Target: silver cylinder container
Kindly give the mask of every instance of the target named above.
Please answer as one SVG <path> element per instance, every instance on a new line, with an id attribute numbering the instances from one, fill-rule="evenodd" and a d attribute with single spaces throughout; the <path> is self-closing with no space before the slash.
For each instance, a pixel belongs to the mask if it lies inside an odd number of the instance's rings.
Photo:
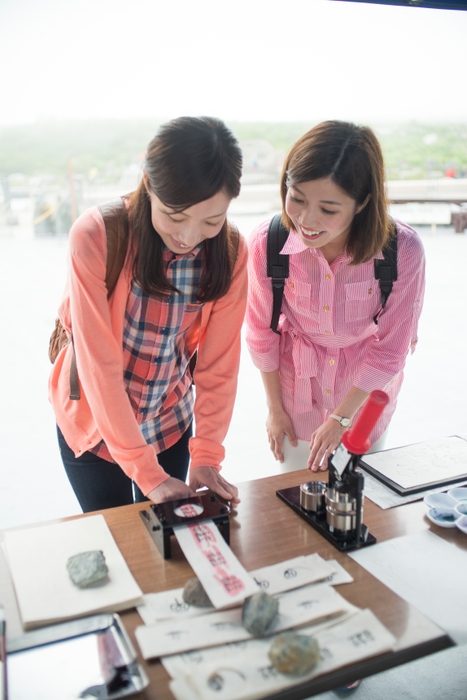
<path id="1" fill-rule="evenodd" d="M 317 481 L 312 481 L 300 485 L 300 506 L 310 512 L 324 512 L 325 506 L 325 494 L 327 489 L 327 485 L 325 482 Z"/>
<path id="2" fill-rule="evenodd" d="M 357 520 L 357 514 L 356 510 L 357 504 L 355 498 L 351 498 L 348 493 L 339 492 L 332 488 L 327 490 L 325 498 L 326 506 L 326 520 L 331 532 L 338 531 L 345 536 L 350 535 L 356 530 Z"/>

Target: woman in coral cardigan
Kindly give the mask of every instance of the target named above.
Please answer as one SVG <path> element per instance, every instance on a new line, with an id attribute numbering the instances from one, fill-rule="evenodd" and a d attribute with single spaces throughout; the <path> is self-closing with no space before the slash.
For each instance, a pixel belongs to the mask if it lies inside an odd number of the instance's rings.
<path id="1" fill-rule="evenodd" d="M 70 231 L 69 277 L 58 317 L 72 341 L 61 350 L 54 364 L 49 383 L 49 396 L 55 412 L 61 456 L 69 479 L 84 512 L 136 502 L 147 497 L 156 503 L 189 496 L 205 485 L 234 504 L 238 503 L 237 489 L 220 475 L 224 439 L 232 414 L 239 365 L 240 333 L 247 298 L 246 243 L 226 218 L 230 201 L 239 194 L 242 162 L 241 150 L 233 134 L 218 119 L 183 117 L 164 124 L 148 147 L 142 180 L 137 190 L 123 199 L 122 216 L 127 217 L 129 240 L 125 261 L 109 299 L 106 286 L 107 238 L 101 210 L 94 206 L 79 217 Z M 70 399 L 70 370 L 75 353 L 80 399 Z M 196 352 L 195 389 L 190 363 Z M 189 483 L 185 481 L 191 456 Z M 192 437 L 193 417 L 197 429 Z"/>

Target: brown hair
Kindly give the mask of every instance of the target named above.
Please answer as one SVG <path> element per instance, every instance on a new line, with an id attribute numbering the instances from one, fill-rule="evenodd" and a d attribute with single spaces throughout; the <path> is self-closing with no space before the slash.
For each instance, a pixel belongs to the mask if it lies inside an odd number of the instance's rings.
<path id="1" fill-rule="evenodd" d="M 181 117 L 162 125 L 148 147 L 144 167 L 149 187 L 165 205 L 177 211 L 182 211 L 213 196 L 223 189 L 231 198 L 237 197 L 240 191 L 240 181 L 242 170 L 242 154 L 236 138 L 220 119 L 209 117 Z M 143 179 L 138 188 L 130 197 L 129 211 L 132 240 L 136 250 L 133 269 L 133 274 L 145 292 L 159 297 L 178 291 L 167 280 L 163 263 L 164 243 L 152 225 L 150 200 Z M 238 231 L 226 220 L 219 233 L 214 238 L 204 240 L 204 263 L 197 300 L 205 302 L 218 299 L 228 291 L 231 283 L 238 242 Z"/>
<path id="2" fill-rule="evenodd" d="M 343 190 L 359 204 L 363 204 L 369 194 L 371 198 L 361 211 L 356 214 L 352 222 L 346 246 L 346 250 L 352 259 L 352 264 L 367 262 L 383 249 L 390 236 L 391 226 L 388 214 L 388 201 L 386 196 L 384 163 L 381 147 L 373 131 L 367 127 L 339 121 L 326 121 L 314 127 L 298 140 L 291 149 L 284 163 L 281 178 L 282 217 L 284 224 L 289 230 L 295 227 L 285 211 L 285 203 L 288 187 L 305 182 L 329 177 Z"/>

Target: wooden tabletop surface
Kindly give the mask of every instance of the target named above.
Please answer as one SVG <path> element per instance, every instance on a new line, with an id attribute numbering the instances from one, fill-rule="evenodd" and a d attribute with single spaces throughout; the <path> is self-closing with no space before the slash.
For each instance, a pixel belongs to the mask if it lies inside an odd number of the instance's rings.
<path id="1" fill-rule="evenodd" d="M 271 697 L 293 700 L 310 696 L 448 647 L 453 644 L 446 634 L 346 555 L 340 552 L 276 496 L 276 490 L 297 486 L 303 482 L 328 477 L 303 470 L 243 483 L 239 485 L 240 504 L 230 523 L 230 542 L 232 550 L 248 571 L 305 554 L 317 553 L 325 559 L 335 559 L 353 576 L 354 582 L 337 587 L 340 594 L 360 608 L 369 608 L 398 640 L 395 651 L 340 670 Z M 171 538 L 172 558 L 164 561 L 138 514 L 146 504 L 136 505 L 101 511 L 133 575 L 144 593 L 160 591 L 184 586 L 193 573 L 180 549 L 175 537 Z M 448 530 L 435 527 L 425 518 L 426 504 L 418 502 L 383 511 L 366 498 L 363 521 L 379 542 L 402 535 L 429 529 L 455 543 L 461 549 L 467 549 L 467 538 L 456 528 Z M 0 560 L 0 600 L 6 608 L 8 636 L 15 637 L 22 633 L 12 586 L 4 562 Z M 160 662 L 142 662 L 151 681 L 149 687 L 137 697 L 146 700 L 174 700 L 168 688 L 169 678 Z M 120 614 L 137 651 L 134 629 L 142 623 L 137 611 L 131 610 Z"/>

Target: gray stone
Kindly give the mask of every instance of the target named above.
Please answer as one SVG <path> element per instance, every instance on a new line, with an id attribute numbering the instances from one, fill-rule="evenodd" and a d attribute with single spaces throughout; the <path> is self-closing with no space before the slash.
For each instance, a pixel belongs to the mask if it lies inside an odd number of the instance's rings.
<path id="1" fill-rule="evenodd" d="M 300 676 L 308 672 L 316 665 L 320 658 L 319 644 L 315 638 L 310 636 L 304 635 L 289 631 L 278 635 L 274 640 L 270 648 L 268 655 L 274 667 L 283 674 Z"/>
<path id="2" fill-rule="evenodd" d="M 87 587 L 105 578 L 108 573 L 108 568 L 105 562 L 105 558 L 103 552 L 99 550 L 94 550 L 77 554 L 72 556 L 68 559 L 66 564 L 68 572 L 74 584 L 81 588 Z"/>
<path id="3" fill-rule="evenodd" d="M 203 608 L 208 607 L 213 607 L 212 603 L 198 578 L 194 577 L 189 579 L 185 585 L 182 596 L 184 601 L 190 605 Z"/>
<path id="4" fill-rule="evenodd" d="M 279 603 L 274 597 L 263 591 L 259 591 L 244 601 L 242 613 L 243 627 L 251 634 L 256 637 L 260 637 L 264 635 L 278 613 Z"/>

